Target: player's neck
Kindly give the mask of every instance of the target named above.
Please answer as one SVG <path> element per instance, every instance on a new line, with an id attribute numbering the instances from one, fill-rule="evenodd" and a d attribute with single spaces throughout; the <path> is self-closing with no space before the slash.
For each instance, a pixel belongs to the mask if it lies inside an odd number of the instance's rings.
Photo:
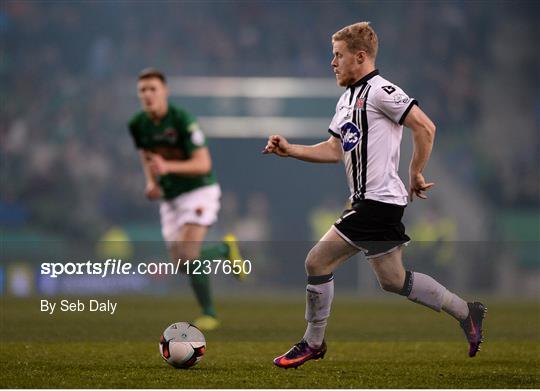
<path id="1" fill-rule="evenodd" d="M 168 111 L 168 105 L 164 105 L 162 108 L 154 112 L 148 112 L 148 114 L 153 122 L 155 123 L 159 123 L 166 115 Z"/>
<path id="2" fill-rule="evenodd" d="M 355 80 L 351 85 L 355 85 L 364 78 L 368 75 L 376 70 L 375 64 L 371 63 L 365 63 L 364 65 L 359 71 Z"/>

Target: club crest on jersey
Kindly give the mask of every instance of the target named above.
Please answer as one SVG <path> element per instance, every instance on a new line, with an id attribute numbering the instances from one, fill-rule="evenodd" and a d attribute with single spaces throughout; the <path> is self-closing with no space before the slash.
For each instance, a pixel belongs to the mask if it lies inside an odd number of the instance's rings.
<path id="1" fill-rule="evenodd" d="M 346 152 L 351 151 L 358 143 L 360 139 L 360 133 L 358 128 L 352 122 L 348 122 L 342 126 L 340 130 L 341 130 L 341 139 L 343 150 Z"/>
<path id="2" fill-rule="evenodd" d="M 356 103 L 356 108 L 358 109 L 362 109 L 364 105 L 365 99 L 363 98 L 359 98 Z"/>

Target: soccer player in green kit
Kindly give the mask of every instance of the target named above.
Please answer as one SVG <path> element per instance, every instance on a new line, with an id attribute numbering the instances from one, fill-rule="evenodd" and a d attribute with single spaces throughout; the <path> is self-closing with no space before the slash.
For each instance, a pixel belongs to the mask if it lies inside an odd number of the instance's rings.
<path id="1" fill-rule="evenodd" d="M 193 116 L 168 102 L 168 90 L 164 74 L 157 69 L 149 68 L 139 73 L 137 88 L 142 110 L 133 116 L 129 123 L 129 130 L 139 151 L 146 182 L 145 196 L 151 200 L 160 200 L 160 213 L 163 236 L 172 259 L 192 260 L 197 259 L 240 259 L 236 240 L 233 235 L 227 235 L 222 243 L 211 246 L 201 246 L 209 227 L 216 222 L 220 204 L 221 190 L 212 171 L 211 157 L 202 132 Z M 202 316 L 194 321 L 195 326 L 203 330 L 212 330 L 219 326 L 211 293 L 209 275 L 202 273 L 189 275 L 194 293 L 202 309 Z M 243 273 L 235 276 L 243 279 Z"/>

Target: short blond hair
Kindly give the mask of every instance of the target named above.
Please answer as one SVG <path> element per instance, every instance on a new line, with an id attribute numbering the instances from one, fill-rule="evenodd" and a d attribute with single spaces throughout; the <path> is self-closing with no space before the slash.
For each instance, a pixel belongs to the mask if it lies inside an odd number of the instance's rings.
<path id="1" fill-rule="evenodd" d="M 371 59 L 375 60 L 378 50 L 378 39 L 377 35 L 373 29 L 369 24 L 369 22 L 359 22 L 343 28 L 332 35 L 332 41 L 345 41 L 350 52 L 354 52 L 362 50 L 366 52 Z"/>

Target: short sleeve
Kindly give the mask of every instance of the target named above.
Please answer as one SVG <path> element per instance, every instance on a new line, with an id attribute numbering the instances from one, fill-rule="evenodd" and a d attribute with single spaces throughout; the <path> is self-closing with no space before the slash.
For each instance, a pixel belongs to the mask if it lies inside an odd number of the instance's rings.
<path id="1" fill-rule="evenodd" d="M 189 152 L 192 152 L 197 149 L 203 147 L 207 146 L 205 136 L 197 122 L 193 122 L 188 125 L 188 136 L 186 140 L 186 147 Z"/>
<path id="2" fill-rule="evenodd" d="M 338 110 L 339 102 L 336 107 L 336 111 L 332 119 L 328 129 L 328 132 L 334 137 L 341 139 L 340 130 L 338 124 Z"/>
<path id="3" fill-rule="evenodd" d="M 413 106 L 418 104 L 417 100 L 409 97 L 400 87 L 390 84 L 388 84 L 377 88 L 374 95 L 373 103 L 378 108 L 388 117 L 394 122 L 400 125 L 402 125 L 407 115 Z"/>
<path id="4" fill-rule="evenodd" d="M 182 133 L 184 133 L 184 147 L 186 151 L 190 154 L 199 148 L 207 146 L 205 136 L 200 127 L 195 117 L 188 113 L 182 110 L 180 117 Z"/>

